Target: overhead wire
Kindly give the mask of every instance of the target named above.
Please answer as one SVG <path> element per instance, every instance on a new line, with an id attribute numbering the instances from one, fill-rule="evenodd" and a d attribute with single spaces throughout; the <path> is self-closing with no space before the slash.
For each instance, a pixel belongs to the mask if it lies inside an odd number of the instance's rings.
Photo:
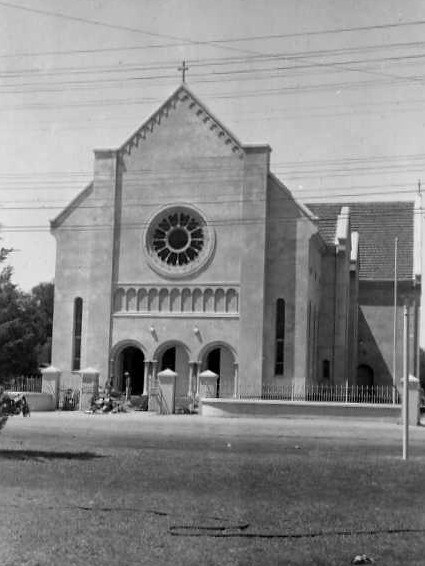
<path id="1" fill-rule="evenodd" d="M 316 62 L 283 66 L 248 68 L 234 68 L 227 70 L 210 70 L 204 73 L 191 74 L 191 78 L 196 82 L 206 82 L 201 80 L 206 77 L 210 78 L 209 82 L 214 82 L 214 77 L 226 78 L 237 76 L 239 81 L 242 75 L 249 75 L 249 81 L 258 78 L 258 73 L 269 73 L 285 71 L 315 70 L 331 67 L 345 67 L 349 65 L 360 65 L 374 63 L 381 63 L 415 61 L 425 58 L 425 53 L 418 54 L 408 54 L 388 57 L 378 57 L 366 59 L 352 59 L 340 61 Z M 113 84 L 124 80 L 133 81 L 173 79 L 175 74 L 150 74 L 148 75 L 128 76 L 124 78 L 92 78 L 88 79 L 51 81 L 47 83 L 49 87 L 77 85 L 104 84 Z M 119 73 L 144 70 L 136 67 L 133 68 L 102 69 L 98 71 L 83 69 L 73 69 L 72 73 L 84 74 L 88 72 L 90 75 L 102 73 Z M 3 83 L 2 88 L 15 88 L 47 86 L 45 82 L 32 82 L 7 83 Z M 391 75 L 387 73 L 372 73 L 405 81 L 406 80 L 423 79 L 423 75 Z M 42 76 L 52 76 L 64 74 L 68 75 L 70 71 L 43 71 Z M 22 77 L 22 73 L 15 71 L 13 76 L 5 75 L 0 73 L 0 77 L 11 79 L 17 79 Z M 355 72 L 369 70 L 355 67 L 348 70 Z M 310 56 L 304 56 L 300 59 L 310 59 Z M 171 70 L 172 66 L 168 66 L 163 68 Z M 159 70 L 161 67 L 149 70 Z M 10 92 L 4 89 L 3 93 Z M 26 88 L 21 92 L 27 92 Z M 213 65 L 204 64 L 208 67 Z M 283 77 L 287 79 L 287 74 Z"/>
<path id="2" fill-rule="evenodd" d="M 150 37 L 161 38 L 165 38 L 178 41 L 183 42 L 187 45 L 212 45 L 213 47 L 240 52 L 252 52 L 240 48 L 217 44 L 206 41 L 200 42 L 186 38 L 182 38 L 174 35 L 161 33 L 123 25 L 111 23 L 93 19 L 85 18 L 59 12 L 46 10 L 10 3 L 11 2 L 0 1 L 0 6 L 18 10 L 30 13 L 34 13 L 42 15 L 90 25 L 115 30 L 141 34 Z"/>
<path id="3" fill-rule="evenodd" d="M 157 37 L 166 37 L 169 39 L 177 39 L 181 42 L 172 44 L 157 44 L 138 46 L 132 46 L 78 50 L 33 52 L 23 52 L 11 54 L 0 54 L 0 57 L 15 57 L 49 55 L 59 55 L 73 53 L 82 53 L 105 52 L 138 49 L 157 49 L 163 47 L 180 47 L 188 44 L 197 45 L 215 45 L 253 41 L 260 41 L 301 37 L 307 37 L 324 35 L 388 29 L 393 29 L 425 25 L 425 20 L 415 20 L 404 22 L 391 22 L 379 24 L 372 24 L 365 26 L 346 26 L 317 30 L 307 30 L 300 32 L 294 32 L 275 34 L 268 34 L 205 40 L 199 41 L 194 40 L 190 41 L 186 40 L 182 42 L 181 38 L 177 38 L 172 36 L 129 27 L 70 15 L 58 12 L 49 11 L 22 6 L 2 1 L 0 5 L 10 8 L 79 22 L 107 28 L 140 33 Z"/>
<path id="4" fill-rule="evenodd" d="M 318 195 L 314 188 L 307 191 L 307 194 L 302 195 L 294 191 L 289 195 L 282 192 L 277 198 L 281 200 L 293 202 L 304 202 L 314 200 L 326 202 L 330 199 L 340 198 L 347 199 L 351 199 L 356 197 L 375 196 L 388 196 L 388 190 L 370 191 L 366 193 L 360 192 L 356 193 L 348 191 L 338 192 L 333 191 L 325 195 Z M 252 203 L 252 200 L 246 197 L 240 196 L 229 197 L 228 193 L 220 194 L 214 194 L 214 198 L 210 198 L 198 197 L 192 193 L 182 194 L 179 195 L 179 202 L 182 203 L 182 199 L 190 199 L 191 204 L 204 205 L 215 204 L 219 203 L 226 204 L 243 204 L 247 202 Z M 39 210 L 60 209 L 67 208 L 70 202 L 58 203 L 56 199 L 55 205 L 48 205 L 35 201 L 33 205 L 29 206 L 17 203 L 12 206 L 8 206 L 0 205 L 0 212 L 3 210 Z M 158 207 L 164 205 L 164 200 L 148 200 L 145 196 L 142 200 L 128 197 L 124 199 L 125 206 L 134 208 L 136 207 L 141 208 Z M 101 200 L 92 197 L 93 202 L 86 204 L 79 203 L 78 209 L 100 209 L 105 210 L 114 208 L 114 204 L 108 204 Z M 412 188 L 401 187 L 391 195 L 395 196 L 404 194 L 413 197 L 416 189 Z M 256 203 L 268 200 L 264 197 L 256 200 Z"/>
<path id="5" fill-rule="evenodd" d="M 209 220 L 209 225 L 217 227 L 220 226 L 224 227 L 228 226 L 233 227 L 251 225 L 260 225 L 265 223 L 264 217 L 236 218 L 229 219 Z M 111 230 L 114 224 L 110 223 L 86 224 L 74 224 L 62 225 L 59 229 L 65 232 L 103 232 L 107 230 Z M 34 225 L 12 225 L 2 224 L 2 232 L 47 232 L 51 231 L 50 227 L 44 224 Z M 278 222 L 298 220 L 299 221 L 314 222 L 311 218 L 301 215 L 287 215 L 276 216 L 268 218 L 267 223 L 272 224 Z M 400 218 L 400 213 L 398 210 L 392 211 L 386 211 L 380 210 L 371 216 L 378 221 L 388 218 L 394 219 L 394 222 L 398 222 Z M 143 230 L 149 226 L 149 221 L 139 221 L 137 222 L 125 222 L 119 224 L 120 230 Z M 335 222 L 338 215 L 337 211 L 334 215 L 317 218 L 318 223 L 331 221 Z M 314 203 L 314 205 L 342 206 L 353 203 L 343 201 L 335 203 L 330 203 L 327 201 L 320 203 Z M 416 216 L 424 215 L 422 210 L 411 210 L 412 220 Z M 410 201 L 394 201 L 398 204 Z M 391 204 L 392 201 L 385 201 L 385 204 Z M 370 204 L 375 203 L 372 200 Z M 367 205 L 367 202 L 361 203 Z M 309 203 L 306 203 L 307 208 Z"/>
<path id="6" fill-rule="evenodd" d="M 274 62 L 282 60 L 293 61 L 302 60 L 306 58 L 313 59 L 326 56 L 331 57 L 362 52 L 387 50 L 393 48 L 415 48 L 425 46 L 425 41 L 401 42 L 381 44 L 363 45 L 351 47 L 302 51 L 255 54 L 249 56 L 210 58 L 190 59 L 190 68 L 215 67 L 256 62 Z M 124 63 L 120 61 L 115 64 L 88 66 L 65 66 L 42 68 L 38 67 L 18 68 L 1 72 L 0 76 L 5 77 L 21 76 L 25 74 L 36 74 L 50 76 L 57 74 L 72 73 L 85 73 L 135 71 L 176 70 L 177 61 L 165 63 L 161 60 L 152 62 L 148 64 L 134 63 Z"/>

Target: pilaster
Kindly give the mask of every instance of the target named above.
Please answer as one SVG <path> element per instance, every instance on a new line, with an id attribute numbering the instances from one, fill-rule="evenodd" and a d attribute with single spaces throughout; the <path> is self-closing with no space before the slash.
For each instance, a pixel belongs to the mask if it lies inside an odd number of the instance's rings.
<path id="1" fill-rule="evenodd" d="M 86 337 L 82 353 L 84 365 L 90 365 L 98 367 L 102 381 L 106 380 L 108 376 L 108 363 L 110 347 L 111 319 L 111 300 L 113 280 L 113 269 L 115 252 L 114 247 L 115 209 L 117 166 L 117 156 L 114 150 L 96 150 L 95 154 L 94 173 L 94 195 L 96 204 L 91 214 L 91 225 L 88 231 L 91 243 L 90 254 L 90 270 L 88 290 L 88 295 L 84 305 L 88 308 Z"/>
<path id="2" fill-rule="evenodd" d="M 245 147 L 245 162 L 242 213 L 243 236 L 241 254 L 241 292 L 239 353 L 241 382 L 240 386 L 243 392 L 251 394 L 261 394 L 263 363 L 265 282 L 266 228 L 267 206 L 267 182 L 269 170 L 270 146 L 259 146 L 257 147 Z"/>

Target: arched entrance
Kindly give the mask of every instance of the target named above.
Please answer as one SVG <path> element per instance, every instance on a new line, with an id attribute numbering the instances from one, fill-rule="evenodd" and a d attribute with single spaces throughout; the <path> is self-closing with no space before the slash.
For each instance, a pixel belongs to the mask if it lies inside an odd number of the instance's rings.
<path id="1" fill-rule="evenodd" d="M 217 382 L 217 397 L 224 398 L 228 398 L 233 397 L 235 389 L 235 359 L 233 353 L 230 348 L 224 345 L 216 345 L 218 346 L 213 346 L 205 352 L 202 360 L 201 367 L 202 371 L 207 370 L 207 369 L 215 373 L 219 376 Z"/>
<path id="2" fill-rule="evenodd" d="M 365 364 L 358 365 L 357 374 L 357 385 L 362 386 L 373 387 L 374 383 L 374 374 L 373 369 L 369 365 Z"/>
<path id="3" fill-rule="evenodd" d="M 122 349 L 118 357 L 118 373 L 117 380 L 120 391 L 124 392 L 126 385 L 124 375 L 127 371 L 130 376 L 131 395 L 140 395 L 143 393 L 144 385 L 144 364 L 145 358 L 143 352 L 138 347 L 132 346 L 127 346 Z"/>
<path id="4" fill-rule="evenodd" d="M 176 382 L 176 406 L 180 405 L 183 398 L 187 397 L 189 388 L 189 354 L 187 349 L 182 343 L 173 342 L 165 345 L 159 350 L 156 356 L 158 363 L 158 371 L 162 371 L 168 369 L 175 371 L 178 375 Z"/>

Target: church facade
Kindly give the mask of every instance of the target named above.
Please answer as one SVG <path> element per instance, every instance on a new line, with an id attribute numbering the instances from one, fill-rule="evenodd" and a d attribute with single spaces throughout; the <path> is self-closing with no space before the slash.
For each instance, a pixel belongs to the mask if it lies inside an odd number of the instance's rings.
<path id="1" fill-rule="evenodd" d="M 414 252 L 418 239 L 415 203 L 395 205 L 396 224 L 386 210 L 387 203 L 380 203 L 379 222 L 391 228 L 382 235 L 383 250 L 368 241 L 376 235 L 373 230 L 362 235 L 364 214 L 351 205 L 309 207 L 299 203 L 281 181 L 270 171 L 270 147 L 266 145 L 244 146 L 183 83 L 119 149 L 95 150 L 93 180 L 50 225 L 57 244 L 52 364 L 61 371 L 63 383 L 71 383 L 80 370 L 89 366 L 99 371 L 101 383 L 112 380 L 116 389 L 124 389 L 124 372 L 130 373 L 133 394 L 148 394 L 160 370 L 169 368 L 177 372 L 177 397 L 191 396 L 199 389 L 199 373 L 208 368 L 219 375 L 218 397 L 258 396 L 267 386 L 346 383 L 392 384 L 392 324 L 391 265 L 371 275 L 365 265 L 390 262 L 391 237 L 396 231 L 403 254 L 397 326 L 397 353 L 401 352 L 402 301 L 408 300 L 414 329 L 410 363 L 414 369 L 417 357 L 420 283 L 419 264 Z"/>

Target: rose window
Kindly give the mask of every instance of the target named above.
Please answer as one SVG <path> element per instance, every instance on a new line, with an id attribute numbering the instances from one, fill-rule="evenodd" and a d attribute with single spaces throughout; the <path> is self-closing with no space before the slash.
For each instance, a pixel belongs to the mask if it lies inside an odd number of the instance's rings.
<path id="1" fill-rule="evenodd" d="M 175 212 L 164 217 L 158 222 L 153 234 L 153 238 L 152 245 L 159 258 L 168 265 L 186 265 L 198 257 L 204 246 L 204 232 L 200 221 L 189 214 L 182 212 Z"/>
<path id="2" fill-rule="evenodd" d="M 214 243 L 214 236 L 213 232 L 199 212 L 187 207 L 180 206 L 170 208 L 155 216 L 148 226 L 145 238 L 145 247 L 152 267 L 170 276 L 179 276 L 192 273 L 205 264 L 212 252 Z"/>

